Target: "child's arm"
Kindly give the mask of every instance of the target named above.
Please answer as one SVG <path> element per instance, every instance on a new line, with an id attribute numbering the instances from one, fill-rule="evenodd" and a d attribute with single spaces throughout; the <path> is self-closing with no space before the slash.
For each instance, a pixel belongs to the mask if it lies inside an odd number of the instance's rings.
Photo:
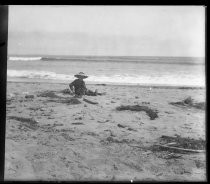
<path id="1" fill-rule="evenodd" d="M 86 95 L 89 90 L 87 88 L 85 83 L 84 82 L 85 94 Z"/>
<path id="2" fill-rule="evenodd" d="M 70 95 L 71 94 L 72 96 L 73 92 L 74 88 L 73 89 L 74 84 L 74 80 L 73 82 L 69 84 Z"/>

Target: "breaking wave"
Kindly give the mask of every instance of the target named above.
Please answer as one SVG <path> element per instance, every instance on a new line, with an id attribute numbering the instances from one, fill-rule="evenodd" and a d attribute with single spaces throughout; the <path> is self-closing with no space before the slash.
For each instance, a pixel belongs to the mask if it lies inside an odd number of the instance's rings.
<path id="1" fill-rule="evenodd" d="M 174 76 L 166 76 L 168 77 L 160 76 L 155 76 L 137 75 L 121 74 L 123 75 L 113 75 L 109 76 L 105 75 L 97 75 L 99 76 L 92 75 L 85 79 L 86 82 L 94 83 L 123 84 L 134 85 L 138 84 L 153 85 L 160 85 L 179 86 L 205 86 L 205 82 L 203 78 L 197 78 L 195 77 L 192 81 L 192 77 Z M 63 74 L 59 74 L 54 72 L 47 71 L 29 70 L 7 70 L 7 77 L 18 78 L 37 79 L 41 79 L 70 82 L 75 79 L 74 74 L 70 75 Z"/>
<path id="2" fill-rule="evenodd" d="M 11 61 L 34 61 L 38 60 L 47 61 L 75 61 L 98 62 L 127 62 L 142 63 L 146 63 L 163 64 L 161 63 L 170 64 L 196 64 L 201 65 L 199 64 L 204 64 L 205 62 L 204 58 L 192 57 L 160 57 L 148 56 L 144 57 L 140 56 L 102 56 L 98 57 L 100 56 L 48 56 L 50 57 L 44 56 L 34 57 L 16 56 L 10 56 L 8 59 Z"/>
<path id="3" fill-rule="evenodd" d="M 14 61 L 29 61 L 40 60 L 43 58 L 41 57 L 9 57 L 9 60 Z"/>

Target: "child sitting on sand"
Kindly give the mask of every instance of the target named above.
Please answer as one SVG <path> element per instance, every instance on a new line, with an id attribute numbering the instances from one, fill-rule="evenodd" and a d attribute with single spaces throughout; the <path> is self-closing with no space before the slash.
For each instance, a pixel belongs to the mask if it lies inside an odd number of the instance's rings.
<path id="1" fill-rule="evenodd" d="M 92 96 L 102 95 L 102 93 L 98 93 L 96 89 L 94 93 L 93 91 L 87 89 L 85 83 L 83 79 L 87 78 L 88 76 L 86 75 L 82 72 L 79 73 L 75 75 L 74 75 L 77 79 L 73 81 L 73 82 L 69 84 L 70 92 L 70 94 L 73 94 L 73 90 L 75 94 L 75 97 L 81 98 L 83 95 Z"/>

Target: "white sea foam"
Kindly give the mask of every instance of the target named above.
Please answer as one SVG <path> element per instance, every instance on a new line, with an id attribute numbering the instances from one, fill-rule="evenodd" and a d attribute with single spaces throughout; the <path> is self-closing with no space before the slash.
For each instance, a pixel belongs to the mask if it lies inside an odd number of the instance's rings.
<path id="1" fill-rule="evenodd" d="M 9 60 L 14 61 L 29 61 L 40 60 L 43 58 L 41 57 L 9 57 Z"/>
<path id="2" fill-rule="evenodd" d="M 166 77 L 162 76 L 158 76 L 136 75 L 132 75 L 125 74 L 121 75 L 113 75 L 109 76 L 103 75 L 97 75 L 99 76 L 93 75 L 89 76 L 85 81 L 93 83 L 105 83 L 124 84 L 128 84 L 133 85 L 140 84 L 144 84 L 148 85 L 149 84 L 164 85 L 185 86 L 205 86 L 205 82 L 204 78 L 199 78 L 193 77 L 195 78 L 190 77 L 176 76 L 171 75 Z M 35 79 L 43 79 L 52 80 L 65 81 L 69 81 L 69 82 L 75 79 L 74 75 L 58 74 L 54 72 L 47 71 L 27 70 L 7 70 L 7 76 L 10 77 L 22 78 Z"/>
<path id="3" fill-rule="evenodd" d="M 31 79 L 44 79 L 61 80 L 73 80 L 73 76 L 62 74 L 56 74 L 55 72 L 45 71 L 29 70 L 7 70 L 7 76 L 10 77 L 28 78 Z"/>

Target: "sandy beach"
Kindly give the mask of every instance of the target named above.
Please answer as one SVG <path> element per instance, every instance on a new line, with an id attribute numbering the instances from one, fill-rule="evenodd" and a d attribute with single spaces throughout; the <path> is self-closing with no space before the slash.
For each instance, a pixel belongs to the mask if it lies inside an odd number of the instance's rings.
<path id="1" fill-rule="evenodd" d="M 79 181 L 83 180 L 88 181 L 138 181 L 202 181 L 206 180 L 206 156 L 205 152 L 197 153 L 192 152 L 182 153 L 175 153 L 170 150 L 154 149 L 155 145 L 164 144 L 163 137 L 179 137 L 205 141 L 205 109 L 201 109 L 189 106 L 181 106 L 170 104 L 172 102 L 179 102 L 190 96 L 196 102 L 205 102 L 205 89 L 188 88 L 170 88 L 131 86 L 97 85 L 87 85 L 88 88 L 92 90 L 98 89 L 99 92 L 105 92 L 105 95 L 97 96 L 90 96 L 84 97 L 99 104 L 89 104 L 82 99 L 76 100 L 64 90 L 68 88 L 68 84 L 33 83 L 19 82 L 7 82 L 7 112 L 6 131 L 5 166 L 5 180 L 48 180 L 52 181 L 57 180 Z M 145 111 L 116 110 L 123 105 L 135 105 L 149 107 L 158 117 L 152 118 Z"/>

